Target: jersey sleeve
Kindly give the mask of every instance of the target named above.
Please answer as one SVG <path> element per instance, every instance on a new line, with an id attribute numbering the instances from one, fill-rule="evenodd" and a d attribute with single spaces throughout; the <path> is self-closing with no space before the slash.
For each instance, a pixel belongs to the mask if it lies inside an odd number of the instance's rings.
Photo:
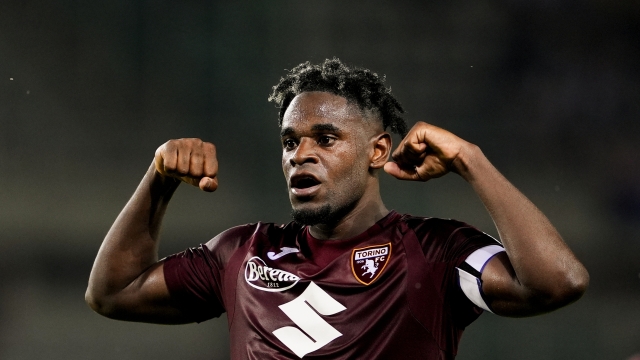
<path id="1" fill-rule="evenodd" d="M 474 321 L 483 310 L 490 310 L 484 300 L 481 288 L 481 274 L 487 262 L 495 255 L 503 250 L 502 246 L 497 240 L 485 233 L 465 223 L 453 220 L 430 218 L 417 223 L 413 227 L 420 242 L 427 262 L 433 266 L 441 276 L 442 296 L 446 299 L 446 303 L 459 326 L 464 327 Z"/>
<path id="2" fill-rule="evenodd" d="M 201 322 L 219 316 L 225 311 L 219 284 L 221 280 L 219 268 L 212 260 L 212 255 L 204 244 L 170 256 L 165 259 L 163 268 L 165 280 L 171 296 L 172 305 L 183 311 L 191 321 Z"/>
<path id="3" fill-rule="evenodd" d="M 461 315 L 458 319 L 461 324 L 471 323 L 484 310 L 491 311 L 485 300 L 482 290 L 481 274 L 489 260 L 498 253 L 504 251 L 503 247 L 497 240 L 485 233 L 464 223 L 460 223 L 447 240 L 447 245 L 450 249 L 451 258 L 446 261 L 451 265 L 447 282 L 451 287 L 450 292 L 455 300 L 451 303 L 457 308 L 453 311 Z"/>
<path id="4" fill-rule="evenodd" d="M 414 225 L 414 230 L 420 241 L 427 261 L 431 263 L 447 263 L 451 264 L 455 267 L 460 267 L 471 254 L 477 250 L 487 246 L 495 245 L 502 246 L 497 240 L 485 233 L 465 223 L 453 220 L 429 218 L 425 220 L 417 226 Z"/>
<path id="5" fill-rule="evenodd" d="M 231 255 L 237 250 L 243 239 L 246 239 L 246 226 L 240 226 L 226 231 L 218 235 L 207 243 L 170 256 L 164 259 L 163 269 L 166 284 L 171 296 L 172 305 L 183 311 L 190 320 L 200 322 L 219 316 L 226 311 L 224 299 L 224 270 Z"/>

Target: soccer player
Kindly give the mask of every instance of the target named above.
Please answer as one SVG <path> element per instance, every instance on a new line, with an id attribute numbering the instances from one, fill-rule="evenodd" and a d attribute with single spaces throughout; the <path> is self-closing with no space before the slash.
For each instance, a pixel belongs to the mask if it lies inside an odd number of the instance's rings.
<path id="1" fill-rule="evenodd" d="M 575 301 L 585 292 L 590 277 L 546 217 L 493 167 L 478 147 L 441 128 L 419 121 L 409 132 L 400 116 L 402 109 L 378 76 L 366 69 L 349 68 L 335 58 L 318 65 L 304 63 L 291 70 L 274 88 L 270 98 L 280 106 L 279 116 L 282 145 L 282 167 L 289 191 L 293 221 L 285 225 L 262 223 L 242 225 L 222 232 L 204 245 L 158 260 L 158 240 L 161 221 L 174 191 L 182 181 L 209 192 L 218 189 L 215 145 L 196 139 L 171 140 L 159 147 L 146 175 L 104 239 L 90 276 L 85 300 L 96 312 L 114 319 L 173 324 L 205 321 L 227 312 L 232 359 L 287 359 L 310 358 L 337 359 L 454 359 L 463 330 L 484 311 L 515 317 L 543 314 Z M 500 241 L 460 221 L 402 215 L 385 207 L 378 188 L 381 170 L 401 180 L 426 181 L 453 172 L 467 181 L 481 199 L 496 224 Z M 393 153 L 388 129 L 405 136 Z"/>

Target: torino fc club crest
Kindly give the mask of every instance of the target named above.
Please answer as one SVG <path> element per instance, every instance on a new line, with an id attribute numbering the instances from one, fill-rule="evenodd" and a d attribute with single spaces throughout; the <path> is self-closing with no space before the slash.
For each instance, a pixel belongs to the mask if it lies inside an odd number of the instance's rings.
<path id="1" fill-rule="evenodd" d="M 383 271 L 389 261 L 391 254 L 391 243 L 371 246 L 357 249 L 353 249 L 352 253 L 351 262 L 352 271 L 356 279 L 361 283 L 365 285 L 369 285 L 377 279 Z"/>

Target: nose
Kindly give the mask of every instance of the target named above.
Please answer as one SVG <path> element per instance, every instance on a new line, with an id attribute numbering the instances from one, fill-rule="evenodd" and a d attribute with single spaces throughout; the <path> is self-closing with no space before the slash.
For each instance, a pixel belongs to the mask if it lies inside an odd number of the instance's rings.
<path id="1" fill-rule="evenodd" d="M 308 162 L 313 163 L 318 163 L 318 158 L 315 152 L 315 140 L 308 138 L 301 138 L 300 142 L 291 156 L 289 160 L 291 166 L 301 165 Z"/>

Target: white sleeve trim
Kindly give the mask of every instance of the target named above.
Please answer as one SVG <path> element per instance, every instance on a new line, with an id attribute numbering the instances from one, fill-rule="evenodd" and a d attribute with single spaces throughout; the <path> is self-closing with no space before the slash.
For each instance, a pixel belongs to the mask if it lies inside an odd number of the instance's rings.
<path id="1" fill-rule="evenodd" d="M 476 305 L 481 308 L 487 311 L 492 312 L 487 305 L 482 297 L 482 294 L 480 293 L 481 285 L 481 281 L 473 275 L 463 270 L 458 268 L 459 278 L 459 283 L 462 290 L 468 298 L 470 300 Z"/>
<path id="2" fill-rule="evenodd" d="M 503 247 L 499 245 L 490 245 L 479 249 L 470 254 L 465 261 L 469 265 L 479 272 L 482 273 L 484 267 L 489 260 L 495 255 L 500 252 L 505 251 Z"/>
<path id="3" fill-rule="evenodd" d="M 482 292 L 482 283 L 480 279 L 466 271 L 459 268 L 457 268 L 459 276 L 459 284 L 462 290 L 469 300 L 479 307 L 487 311 L 492 312 L 484 300 Z M 491 258 L 497 254 L 504 251 L 504 247 L 497 245 L 491 245 L 479 249 L 470 254 L 465 261 L 469 265 L 481 274 L 485 266 Z"/>

